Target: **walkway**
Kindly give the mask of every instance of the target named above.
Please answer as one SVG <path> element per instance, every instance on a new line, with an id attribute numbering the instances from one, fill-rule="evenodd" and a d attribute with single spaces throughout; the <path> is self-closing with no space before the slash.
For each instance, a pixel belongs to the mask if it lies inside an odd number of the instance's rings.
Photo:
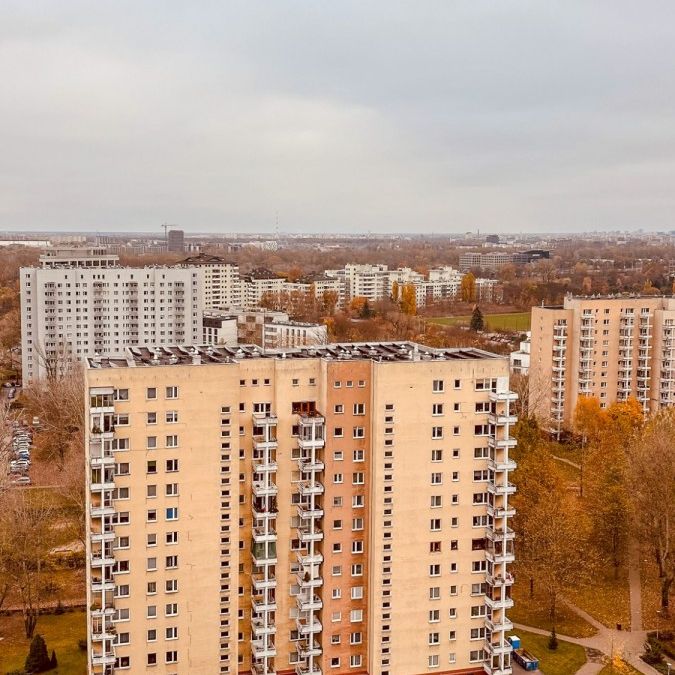
<path id="1" fill-rule="evenodd" d="M 638 671 L 647 675 L 660 675 L 657 671 L 640 659 L 648 631 L 642 630 L 642 614 L 639 547 L 637 541 L 631 541 L 629 549 L 629 585 L 631 629 L 621 631 L 608 628 L 586 612 L 565 599 L 565 603 L 574 611 L 597 630 L 597 634 L 588 638 L 574 638 L 559 634 L 559 638 L 582 646 L 588 650 L 599 652 L 608 657 L 618 654 Z M 575 675 L 594 675 L 601 670 L 602 664 L 590 659 Z M 525 630 L 542 635 L 549 635 L 549 631 L 514 623 L 514 628 Z M 563 458 L 555 458 L 563 462 L 574 464 Z"/>

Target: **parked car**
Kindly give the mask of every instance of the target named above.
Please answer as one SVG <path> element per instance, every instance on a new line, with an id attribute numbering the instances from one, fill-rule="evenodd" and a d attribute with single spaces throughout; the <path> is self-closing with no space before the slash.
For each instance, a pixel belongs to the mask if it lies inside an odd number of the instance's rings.
<path id="1" fill-rule="evenodd" d="M 30 477 L 26 476 L 20 476 L 13 479 L 12 479 L 11 483 L 14 485 L 21 486 L 30 485 L 31 481 Z"/>

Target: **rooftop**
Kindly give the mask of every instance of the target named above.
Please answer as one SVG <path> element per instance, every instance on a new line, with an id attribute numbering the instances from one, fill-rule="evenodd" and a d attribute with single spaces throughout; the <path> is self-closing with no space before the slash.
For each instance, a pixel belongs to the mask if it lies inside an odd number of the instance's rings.
<path id="1" fill-rule="evenodd" d="M 225 364 L 258 358 L 275 359 L 306 359 L 319 358 L 342 361 L 349 360 L 371 360 L 381 362 L 427 361 L 433 360 L 448 361 L 502 359 L 506 357 L 489 352 L 472 348 L 458 348 L 438 349 L 412 342 L 369 342 L 367 343 L 340 343 L 291 349 L 263 350 L 257 345 L 220 346 L 188 345 L 162 346 L 142 346 L 125 348 L 125 357 L 112 358 L 98 356 L 86 358 L 86 367 L 92 369 L 171 365 Z"/>
<path id="2" fill-rule="evenodd" d="M 205 253 L 200 253 L 200 254 L 188 257 L 177 264 L 188 266 L 195 265 L 231 265 L 236 266 L 236 263 L 231 262 L 219 256 Z"/>

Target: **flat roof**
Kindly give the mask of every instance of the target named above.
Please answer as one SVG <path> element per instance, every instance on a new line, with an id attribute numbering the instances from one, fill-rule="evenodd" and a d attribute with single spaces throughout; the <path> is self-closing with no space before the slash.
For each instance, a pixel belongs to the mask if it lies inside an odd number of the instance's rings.
<path id="1" fill-rule="evenodd" d="M 223 346 L 191 345 L 138 346 L 125 348 L 125 355 L 121 357 L 88 357 L 84 360 L 88 369 L 136 367 L 167 365 L 224 364 L 259 358 L 264 359 L 305 359 L 320 358 L 339 361 L 358 360 L 371 360 L 379 362 L 487 360 L 505 359 L 509 357 L 473 348 L 434 348 L 408 341 L 394 342 L 335 343 L 325 345 L 283 349 L 263 349 L 256 345 Z"/>

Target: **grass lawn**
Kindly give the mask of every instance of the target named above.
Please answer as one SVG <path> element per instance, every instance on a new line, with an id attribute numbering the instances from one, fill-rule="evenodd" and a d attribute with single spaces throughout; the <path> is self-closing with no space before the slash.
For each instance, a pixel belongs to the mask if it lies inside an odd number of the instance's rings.
<path id="1" fill-rule="evenodd" d="M 618 580 L 613 579 L 613 570 L 608 570 L 606 574 L 598 574 L 591 587 L 579 589 L 568 593 L 570 601 L 610 628 L 616 628 L 616 623 L 621 623 L 624 630 L 630 625 L 630 604 L 627 574 L 627 568 L 620 569 Z"/>
<path id="2" fill-rule="evenodd" d="M 514 606 L 509 612 L 509 618 L 514 622 L 546 630 L 551 630 L 551 623 L 549 617 L 547 598 L 535 588 L 534 598 L 529 598 L 529 591 L 527 579 L 523 576 L 520 583 L 516 582 L 513 587 Z M 580 617 L 560 601 L 557 611 L 556 629 L 558 633 L 574 637 L 588 637 L 593 635 L 597 632 L 595 628 Z"/>
<path id="3" fill-rule="evenodd" d="M 86 616 L 83 610 L 56 615 L 41 615 L 35 631 L 44 637 L 50 655 L 53 648 L 55 650 L 59 666 L 48 672 L 54 675 L 82 675 L 86 673 L 87 667 L 86 652 L 79 649 L 78 640 L 86 638 Z M 7 616 L 0 616 L 0 655 L 0 673 L 6 673 L 15 670 L 22 670 L 29 650 L 30 641 L 26 640 L 23 630 L 23 622 L 20 612 Z"/>
<path id="4" fill-rule="evenodd" d="M 490 314 L 484 315 L 487 330 L 520 331 L 526 331 L 530 329 L 530 312 L 520 312 L 518 313 Z M 464 316 L 436 317 L 428 319 L 430 322 L 449 326 L 469 326 L 471 319 L 470 315 Z"/>
<path id="5" fill-rule="evenodd" d="M 583 647 L 562 640 L 558 640 L 558 648 L 554 651 L 548 650 L 548 636 L 543 636 L 525 631 L 517 630 L 512 633 L 520 637 L 522 647 L 538 658 L 541 672 L 547 675 L 569 675 L 575 673 L 586 661 L 586 654 Z"/>

